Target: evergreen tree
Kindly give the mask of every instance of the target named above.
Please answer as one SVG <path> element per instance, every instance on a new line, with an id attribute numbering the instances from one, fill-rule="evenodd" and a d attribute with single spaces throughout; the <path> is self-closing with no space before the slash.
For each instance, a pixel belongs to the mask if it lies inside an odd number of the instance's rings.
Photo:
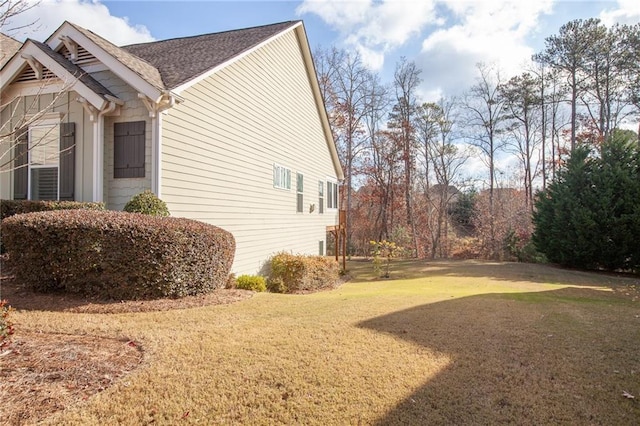
<path id="1" fill-rule="evenodd" d="M 546 255 L 549 260 L 566 266 L 590 269 L 621 270 L 640 271 L 640 180 L 640 150 L 634 142 L 637 138 L 633 132 L 616 130 L 602 147 L 601 154 L 598 158 L 585 146 L 578 147 L 572 154 L 565 169 L 561 170 L 556 180 L 538 195 L 535 212 L 533 218 L 536 228 L 533 238 L 538 250 Z"/>

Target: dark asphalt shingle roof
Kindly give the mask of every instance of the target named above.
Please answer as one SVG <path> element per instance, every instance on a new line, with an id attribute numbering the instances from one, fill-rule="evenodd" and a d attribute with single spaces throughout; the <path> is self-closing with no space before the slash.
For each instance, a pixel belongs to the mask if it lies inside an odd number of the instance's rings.
<path id="1" fill-rule="evenodd" d="M 29 39 L 33 44 L 55 61 L 62 66 L 72 75 L 80 81 L 87 87 L 95 93 L 100 95 L 105 99 L 105 95 L 116 96 L 100 83 L 88 74 L 77 65 L 72 63 L 59 53 L 52 50 L 48 45 L 31 39 Z"/>
<path id="2" fill-rule="evenodd" d="M 158 89 L 165 89 L 162 79 L 158 70 L 155 66 L 132 54 L 101 37 L 91 31 L 74 24 L 68 23 L 83 34 L 106 52 L 143 78 Z"/>
<path id="3" fill-rule="evenodd" d="M 248 50 L 286 29 L 295 25 L 300 21 L 290 21 L 262 26 L 216 33 L 124 46 L 120 48 L 142 59 L 159 70 L 163 82 L 166 89 L 173 89 Z"/>

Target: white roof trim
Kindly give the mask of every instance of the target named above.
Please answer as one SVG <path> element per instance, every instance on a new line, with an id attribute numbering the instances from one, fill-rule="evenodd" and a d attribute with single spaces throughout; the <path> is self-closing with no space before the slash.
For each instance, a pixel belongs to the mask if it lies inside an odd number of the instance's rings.
<path id="1" fill-rule="evenodd" d="M 322 124 L 327 144 L 334 166 L 337 178 L 341 181 L 345 179 L 344 175 L 329 122 L 325 105 L 320 89 L 314 64 L 304 26 L 300 23 L 296 28 L 296 33 L 298 37 L 299 45 L 301 49 L 307 71 L 307 76 L 313 92 L 317 110 Z"/>
<path id="2" fill-rule="evenodd" d="M 84 84 L 78 77 L 73 75 L 65 68 L 31 42 L 27 41 L 22 47 L 19 55 L 15 55 L 9 63 L 0 72 L 0 89 L 4 91 L 19 74 L 23 70 L 24 66 L 28 61 L 21 56 L 30 56 L 46 67 L 62 80 L 63 87 L 67 90 L 73 90 L 85 98 L 93 105 L 100 110 L 105 106 L 107 102 L 101 95 L 96 93 Z M 42 85 L 44 86 L 48 83 L 42 79 Z"/>
<path id="3" fill-rule="evenodd" d="M 162 90 L 154 86 L 142 77 L 99 46 L 90 39 L 66 21 L 59 29 L 48 38 L 46 43 L 52 50 L 57 51 L 64 42 L 59 37 L 66 36 L 84 48 L 110 69 L 115 74 L 138 92 L 143 93 L 152 99 L 156 99 L 162 95 Z"/>
<path id="4" fill-rule="evenodd" d="M 171 92 L 179 95 L 185 90 L 194 85 L 200 82 L 221 70 L 229 66 L 245 57 L 288 32 L 302 25 L 303 23 L 299 22 L 285 29 L 251 48 L 237 55 L 213 68 L 173 89 Z"/>

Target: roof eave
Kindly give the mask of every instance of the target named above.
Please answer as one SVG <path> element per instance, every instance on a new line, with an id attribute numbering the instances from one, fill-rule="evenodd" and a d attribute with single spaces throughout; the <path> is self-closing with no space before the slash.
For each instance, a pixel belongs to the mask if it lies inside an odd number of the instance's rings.
<path id="1" fill-rule="evenodd" d="M 341 181 L 345 178 L 329 122 L 328 116 L 320 88 L 309 44 L 304 26 L 301 21 L 295 28 L 303 55 L 308 77 L 314 96 L 319 116 L 320 117 L 326 141 L 335 169 L 337 178 Z"/>
<path id="2" fill-rule="evenodd" d="M 166 89 L 154 85 L 110 54 L 88 37 L 77 29 L 66 20 L 45 42 L 52 50 L 57 51 L 63 43 L 61 36 L 66 35 L 86 49 L 115 74 L 138 92 L 141 93 L 154 100 L 160 98 Z"/>
<path id="3" fill-rule="evenodd" d="M 31 56 L 55 74 L 64 84 L 65 90 L 73 90 L 86 99 L 97 109 L 102 110 L 109 101 L 101 94 L 95 92 L 81 81 L 79 77 L 72 74 L 60 64 L 43 51 L 35 44 L 28 40 L 0 72 L 0 90 L 4 91 L 9 87 L 24 67 L 26 60 L 23 56 Z"/>

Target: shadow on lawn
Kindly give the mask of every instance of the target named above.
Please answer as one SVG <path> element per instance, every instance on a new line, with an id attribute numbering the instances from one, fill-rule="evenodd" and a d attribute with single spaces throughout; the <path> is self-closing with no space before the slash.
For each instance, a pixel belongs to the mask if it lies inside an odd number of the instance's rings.
<path id="1" fill-rule="evenodd" d="M 218 289 L 206 294 L 189 296 L 175 299 L 169 298 L 163 298 L 147 300 L 107 300 L 96 297 L 89 297 L 60 291 L 47 293 L 35 292 L 22 286 L 5 270 L 0 275 L 0 299 L 6 299 L 13 308 L 21 310 L 36 310 L 62 312 L 91 313 L 121 313 L 163 311 L 178 309 L 183 309 L 232 303 L 247 299 L 253 296 L 253 291 L 237 289 Z"/>
<path id="2" fill-rule="evenodd" d="M 420 350 L 450 357 L 450 364 L 378 421 L 377 425 L 404 424 L 635 424 L 640 417 L 640 405 L 637 400 L 623 398 L 624 390 L 638 397 L 640 393 L 640 356 L 636 350 L 640 337 L 639 302 L 614 292 L 582 287 L 534 293 L 480 295 L 424 305 L 378 317 L 359 323 L 360 327 L 391 335 L 420 346 Z M 484 271 L 483 265 L 477 265 L 477 273 Z"/>
<path id="3" fill-rule="evenodd" d="M 410 260 L 393 260 L 391 270 L 391 280 L 408 279 L 443 276 L 488 278 L 501 281 L 526 281 L 540 283 L 549 283 L 569 285 L 601 286 L 610 283 L 622 283 L 626 285 L 640 285 L 640 276 L 627 274 L 618 274 L 573 270 L 542 264 L 538 264 L 476 260 Z M 355 280 L 374 280 L 372 260 L 358 259 L 349 261 L 348 268 Z"/>

